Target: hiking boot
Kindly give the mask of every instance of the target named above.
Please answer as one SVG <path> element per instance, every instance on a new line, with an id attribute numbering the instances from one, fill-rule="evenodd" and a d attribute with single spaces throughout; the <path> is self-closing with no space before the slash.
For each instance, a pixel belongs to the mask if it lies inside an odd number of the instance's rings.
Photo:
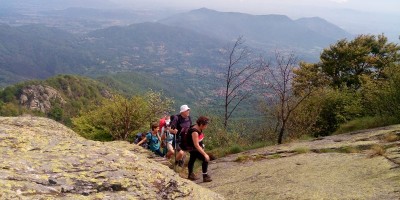
<path id="1" fill-rule="evenodd" d="M 203 182 L 211 182 L 212 181 L 211 177 L 207 174 L 203 174 Z"/>
<path id="2" fill-rule="evenodd" d="M 189 174 L 188 179 L 194 181 L 199 179 L 199 177 L 197 177 L 194 173 L 190 173 L 192 174 Z"/>
<path id="3" fill-rule="evenodd" d="M 184 166 L 184 161 L 182 160 L 177 160 L 179 161 L 175 161 L 175 165 L 179 165 L 177 166 L 182 167 Z"/>

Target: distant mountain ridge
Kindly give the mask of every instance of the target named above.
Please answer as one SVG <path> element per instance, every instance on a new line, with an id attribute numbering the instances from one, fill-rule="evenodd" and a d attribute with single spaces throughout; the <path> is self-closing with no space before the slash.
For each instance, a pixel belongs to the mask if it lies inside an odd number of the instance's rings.
<path id="1" fill-rule="evenodd" d="M 285 47 L 291 47 L 303 49 L 308 49 L 316 47 L 323 48 L 339 39 L 351 37 L 351 35 L 339 27 L 320 18 L 305 18 L 297 20 L 293 20 L 284 15 L 254 15 L 232 12 L 220 12 L 206 8 L 202 8 L 188 12 L 176 15 L 159 21 L 161 23 L 169 25 L 188 29 L 211 36 L 218 38 L 231 40 L 236 38 L 240 35 L 243 35 L 251 45 L 264 48 Z"/>

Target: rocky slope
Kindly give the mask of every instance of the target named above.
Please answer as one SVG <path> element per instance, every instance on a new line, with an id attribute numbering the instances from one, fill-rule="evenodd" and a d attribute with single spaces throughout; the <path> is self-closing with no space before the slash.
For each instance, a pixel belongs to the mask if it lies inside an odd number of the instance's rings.
<path id="1" fill-rule="evenodd" d="M 210 173 L 214 180 L 213 182 L 200 184 L 214 191 L 223 195 L 228 199 L 364 199 L 388 199 L 400 199 L 400 125 L 362 131 L 316 139 L 312 141 L 297 142 L 249 151 L 219 159 L 210 165 Z"/>
<path id="2" fill-rule="evenodd" d="M 181 178 L 166 166 L 148 159 L 149 153 L 140 147 L 124 142 L 113 142 L 105 143 L 86 140 L 64 126 L 49 119 L 26 116 L 14 118 L 0 117 L 0 199 L 128 199 L 222 199 L 222 196 L 191 182 Z"/>

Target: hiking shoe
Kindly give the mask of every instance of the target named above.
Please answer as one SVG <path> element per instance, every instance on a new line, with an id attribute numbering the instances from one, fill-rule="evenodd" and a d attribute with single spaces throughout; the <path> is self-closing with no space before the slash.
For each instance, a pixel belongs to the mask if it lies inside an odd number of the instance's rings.
<path id="1" fill-rule="evenodd" d="M 211 182 L 212 181 L 211 177 L 207 174 L 203 174 L 203 182 Z"/>
<path id="2" fill-rule="evenodd" d="M 175 165 L 178 165 L 179 167 L 183 167 L 184 163 L 184 161 L 182 160 L 177 160 L 179 161 L 175 161 Z"/>
<path id="3" fill-rule="evenodd" d="M 197 177 L 194 173 L 190 173 L 192 174 L 189 174 L 188 179 L 194 181 L 199 179 L 199 177 Z"/>

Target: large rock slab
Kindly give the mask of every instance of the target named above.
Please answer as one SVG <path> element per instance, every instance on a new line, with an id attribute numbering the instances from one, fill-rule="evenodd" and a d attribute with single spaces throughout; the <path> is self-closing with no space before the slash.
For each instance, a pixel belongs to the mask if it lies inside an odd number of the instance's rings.
<path id="1" fill-rule="evenodd" d="M 213 182 L 200 184 L 213 190 L 229 199 L 321 199 L 355 199 L 386 200 L 400 199 L 400 145 L 398 140 L 388 141 L 389 136 L 399 135 L 400 125 L 380 128 L 321 138 L 311 141 L 304 141 L 266 147 L 237 154 L 218 159 L 211 164 L 209 172 L 213 178 Z M 385 152 L 374 150 L 377 146 L 386 150 Z"/>
<path id="2" fill-rule="evenodd" d="M 148 152 L 140 147 L 122 141 L 105 143 L 86 140 L 64 126 L 50 119 L 33 117 L 4 117 L 0 117 L 0 199 L 129 199 L 222 199 L 222 196 L 187 180 L 181 178 L 174 172 L 166 166 L 148 159 Z"/>

